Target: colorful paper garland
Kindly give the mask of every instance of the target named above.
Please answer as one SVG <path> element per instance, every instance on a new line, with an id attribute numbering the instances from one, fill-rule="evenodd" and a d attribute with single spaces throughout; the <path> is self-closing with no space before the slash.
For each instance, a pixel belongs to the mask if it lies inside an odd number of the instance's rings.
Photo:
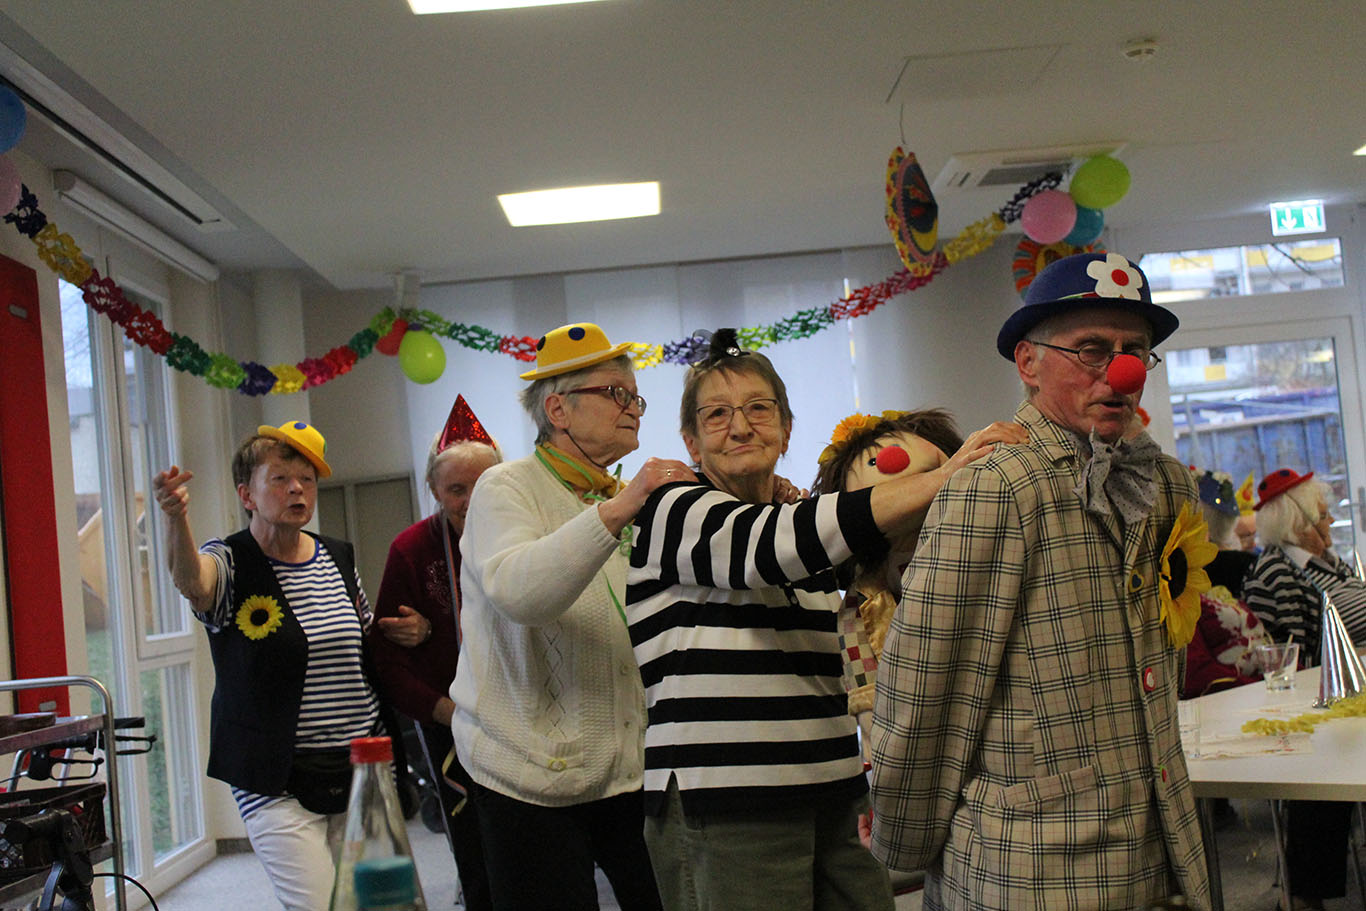
<path id="1" fill-rule="evenodd" d="M 171 368 L 201 377 L 211 386 L 248 395 L 288 394 L 320 386 L 349 372 L 357 362 L 373 353 L 377 342 L 392 330 L 397 319 L 407 320 L 409 328 L 423 329 L 473 350 L 502 353 L 522 362 L 535 361 L 536 338 L 501 335 L 485 327 L 449 322 L 429 310 L 384 308 L 347 342 L 319 357 L 268 367 L 252 361 L 238 361 L 226 354 L 206 352 L 190 337 L 168 331 L 157 316 L 130 301 L 119 286 L 90 265 L 73 239 L 48 220 L 28 186 L 22 186 L 19 204 L 3 218 L 37 246 L 40 259 L 64 280 L 80 288 L 87 306 L 121 326 L 130 340 L 165 358 Z M 1025 202 L 1034 194 L 1060 185 L 1061 174 L 1050 174 L 1022 186 L 1003 208 L 971 225 L 913 268 L 899 270 L 881 282 L 857 289 L 826 306 L 806 309 L 770 325 L 738 329 L 740 342 L 753 349 L 811 336 L 841 320 L 864 316 L 894 297 L 923 287 L 948 266 L 987 250 L 1009 223 L 1017 221 Z M 706 355 L 707 339 L 690 337 L 667 343 L 632 343 L 630 353 L 637 369 L 665 363 L 688 365 Z"/>

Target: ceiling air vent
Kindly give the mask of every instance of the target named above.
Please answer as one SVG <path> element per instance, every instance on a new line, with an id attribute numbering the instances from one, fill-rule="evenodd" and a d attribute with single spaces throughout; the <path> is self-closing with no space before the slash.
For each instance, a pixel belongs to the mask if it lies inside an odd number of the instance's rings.
<path id="1" fill-rule="evenodd" d="M 979 189 L 1002 187 L 1018 187 L 1051 172 L 1061 172 L 1065 177 L 1079 163 L 1095 155 L 1106 154 L 1114 155 L 1124 148 L 1125 142 L 1099 142 L 1092 144 L 966 153 L 958 153 L 951 157 L 932 184 L 932 189 L 936 195 Z"/>
<path id="2" fill-rule="evenodd" d="M 0 85 L 7 85 L 36 113 L 67 139 L 102 159 L 115 174 L 202 232 L 223 232 L 236 230 L 235 225 L 208 201 L 174 175 L 154 158 L 11 48 L 0 43 Z"/>

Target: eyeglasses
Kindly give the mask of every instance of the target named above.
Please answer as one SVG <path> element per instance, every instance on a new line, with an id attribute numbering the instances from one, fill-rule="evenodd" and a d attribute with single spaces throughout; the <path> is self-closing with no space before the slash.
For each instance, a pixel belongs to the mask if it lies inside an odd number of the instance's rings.
<path id="1" fill-rule="evenodd" d="M 1033 344 L 1074 355 L 1085 366 L 1096 368 L 1106 368 L 1114 358 L 1122 354 L 1127 354 L 1138 358 L 1144 365 L 1147 370 L 1151 370 L 1163 360 L 1149 348 L 1138 346 L 1128 347 L 1120 351 L 1113 351 L 1108 346 L 1100 344 L 1088 344 L 1076 349 L 1030 339 L 1026 340 Z"/>
<path id="2" fill-rule="evenodd" d="M 738 407 L 727 404 L 711 404 L 696 409 L 697 418 L 704 431 L 714 432 L 726 429 L 730 426 L 735 411 L 742 412 L 747 422 L 752 426 L 760 426 L 772 423 L 779 413 L 779 402 L 773 398 L 757 398 L 749 401 Z"/>
<path id="3" fill-rule="evenodd" d="M 565 391 L 563 395 L 569 395 L 583 393 L 595 393 L 608 395 L 624 410 L 634 404 L 642 416 L 645 412 L 647 407 L 646 399 L 623 386 L 611 385 L 601 385 L 597 386 L 581 387 Z"/>

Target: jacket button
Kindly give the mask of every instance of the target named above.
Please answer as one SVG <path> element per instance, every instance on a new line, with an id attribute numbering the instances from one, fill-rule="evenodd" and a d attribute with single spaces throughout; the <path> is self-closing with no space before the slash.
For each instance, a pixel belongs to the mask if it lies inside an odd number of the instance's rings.
<path id="1" fill-rule="evenodd" d="M 566 761 L 558 758 L 551 761 L 549 765 L 550 770 L 555 771 L 563 771 L 566 767 Z"/>
<path id="2" fill-rule="evenodd" d="M 1129 590 L 1132 592 L 1138 592 L 1143 586 L 1143 577 L 1138 573 L 1136 572 L 1131 574 L 1129 581 Z"/>

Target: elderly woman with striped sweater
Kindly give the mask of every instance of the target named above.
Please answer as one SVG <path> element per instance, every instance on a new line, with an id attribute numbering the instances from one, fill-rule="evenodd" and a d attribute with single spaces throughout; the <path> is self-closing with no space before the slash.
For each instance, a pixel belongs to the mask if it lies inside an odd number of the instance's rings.
<path id="1" fill-rule="evenodd" d="M 972 435 L 960 451 L 929 472 L 854 493 L 826 495 L 787 505 L 774 505 L 776 460 L 787 450 L 793 419 L 783 382 L 765 356 L 740 349 L 731 330 L 714 336 L 710 357 L 688 370 L 680 413 L 683 440 L 699 472 L 698 480 L 667 484 L 653 492 L 637 516 L 626 596 L 630 634 L 645 687 L 648 722 L 645 741 L 646 840 L 666 909 L 891 909 L 888 875 L 857 838 L 857 817 L 867 809 L 867 790 L 854 723 L 846 709 L 836 621 L 840 600 L 832 568 L 860 546 L 920 517 L 947 476 L 1000 441 L 1021 442 L 1025 432 L 1016 424 L 998 424 Z"/>
<path id="2" fill-rule="evenodd" d="M 1269 473 L 1258 485 L 1257 537 L 1264 549 L 1244 580 L 1243 592 L 1247 605 L 1264 623 L 1276 641 L 1300 641 L 1302 664 L 1317 664 L 1321 647 L 1324 592 L 1328 592 L 1355 641 L 1361 630 L 1362 587 L 1332 550 L 1330 508 L 1331 488 L 1308 472 L 1303 475 L 1287 467 Z M 1287 812 L 1287 876 L 1295 908 L 1324 908 L 1324 900 L 1345 896 L 1351 803 L 1325 801 L 1289 801 Z"/>

